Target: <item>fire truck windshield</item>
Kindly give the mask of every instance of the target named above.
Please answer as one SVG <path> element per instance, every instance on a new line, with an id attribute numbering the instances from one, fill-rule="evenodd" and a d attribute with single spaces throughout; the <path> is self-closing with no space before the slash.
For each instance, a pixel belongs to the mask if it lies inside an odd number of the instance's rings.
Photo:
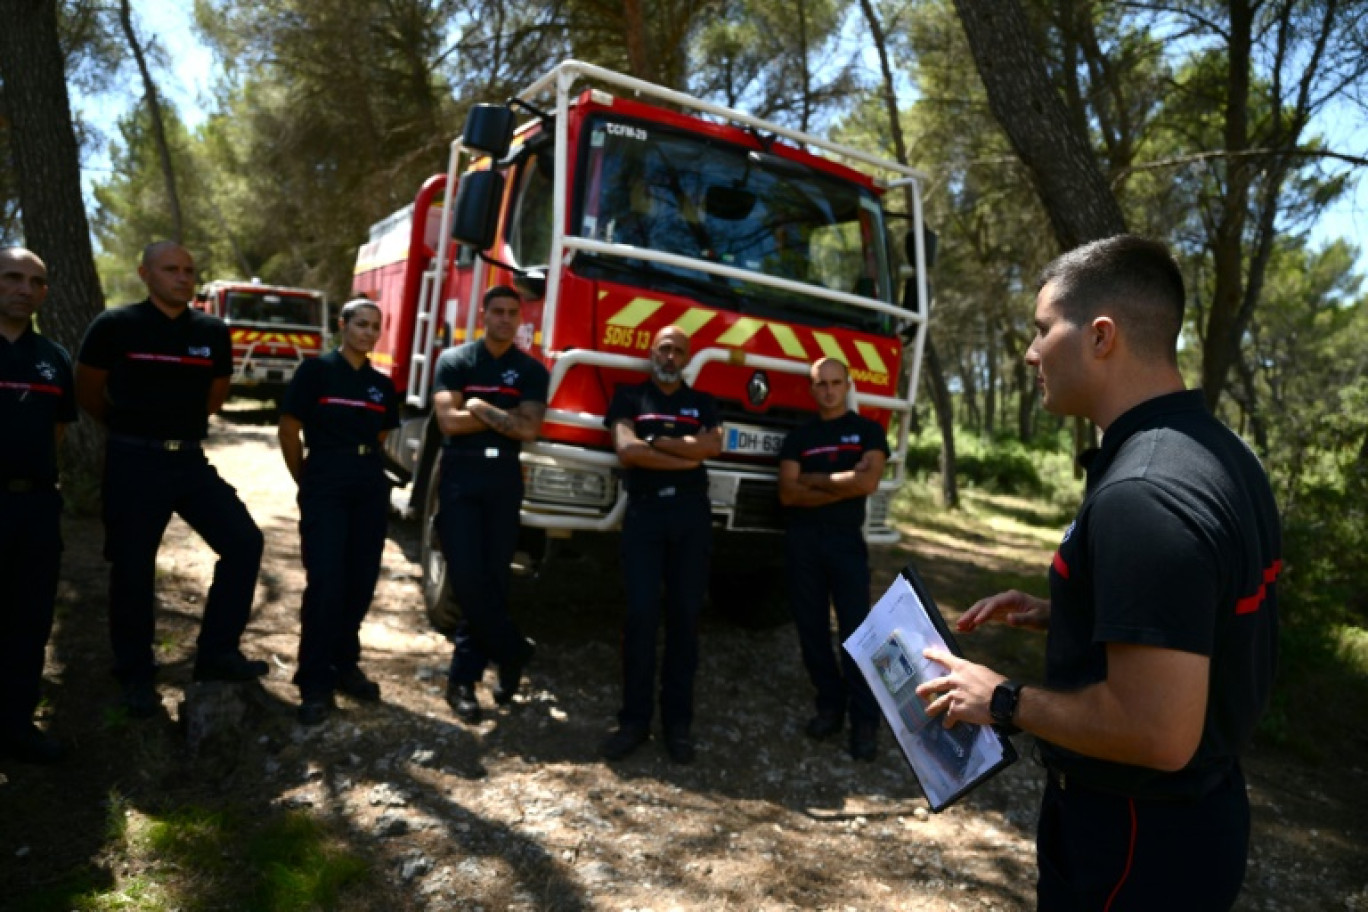
<path id="1" fill-rule="evenodd" d="M 228 324 L 252 324 L 300 327 L 304 328 L 321 326 L 322 320 L 322 299 L 313 296 L 287 295 L 264 291 L 228 291 L 225 297 L 224 318 Z"/>
<path id="2" fill-rule="evenodd" d="M 582 237 L 671 253 L 892 303 L 892 287 L 883 210 L 875 194 L 855 183 L 844 181 L 799 162 L 646 122 L 614 120 L 601 115 L 591 122 L 578 185 L 583 188 L 577 224 Z M 670 277 L 708 304 L 799 322 L 840 326 L 872 332 L 888 332 L 891 320 L 882 313 L 792 290 L 717 276 L 683 266 L 600 255 L 582 258 L 576 268 L 624 282 L 624 265 L 651 273 L 654 287 Z"/>

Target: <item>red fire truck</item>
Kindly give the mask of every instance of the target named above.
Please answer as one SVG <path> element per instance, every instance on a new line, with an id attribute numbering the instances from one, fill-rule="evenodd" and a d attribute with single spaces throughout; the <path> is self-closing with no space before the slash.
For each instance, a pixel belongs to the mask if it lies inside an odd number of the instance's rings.
<path id="1" fill-rule="evenodd" d="M 922 230 L 919 174 L 896 163 L 592 65 L 567 60 L 506 105 L 477 105 L 451 150 L 448 173 L 429 178 L 411 204 L 375 225 L 356 262 L 353 291 L 378 301 L 386 319 L 373 362 L 391 377 L 406 402 L 404 426 L 387 439 L 390 460 L 415 480 L 409 508 L 422 516 L 424 591 L 429 604 L 444 597 L 445 570 L 433 531 L 441 437 L 429 410 L 434 364 L 443 347 L 479 337 L 479 294 L 495 283 L 514 284 L 525 298 L 519 343 L 551 370 L 550 399 L 541 440 L 522 449 L 526 491 L 521 523 L 533 546 L 580 531 L 614 531 L 624 515 L 625 497 L 603 417 L 615 386 L 646 377 L 650 341 L 657 328 L 676 323 L 691 334 L 693 355 L 685 379 L 717 397 L 724 422 L 724 454 L 708 465 L 715 522 L 720 531 L 754 532 L 780 529 L 776 457 L 785 433 L 813 414 L 806 371 L 818 356 L 838 357 L 848 365 L 855 385 L 852 406 L 889 427 L 894 450 L 888 476 L 870 501 L 866 533 L 871 542 L 897 540 L 888 520 L 888 502 L 900 483 L 927 322 L 927 272 L 932 236 Z M 885 194 L 905 210 L 895 217 L 884 209 Z M 894 220 L 908 241 L 892 244 Z M 516 109 L 529 116 L 515 131 Z"/>
<path id="2" fill-rule="evenodd" d="M 325 299 L 322 292 L 308 289 L 273 286 L 254 281 L 214 281 L 207 284 L 196 297 L 196 307 L 224 320 L 230 330 L 233 348 L 233 385 L 240 388 L 255 387 L 263 391 L 277 391 L 290 381 L 302 360 L 321 355 L 327 335 Z"/>

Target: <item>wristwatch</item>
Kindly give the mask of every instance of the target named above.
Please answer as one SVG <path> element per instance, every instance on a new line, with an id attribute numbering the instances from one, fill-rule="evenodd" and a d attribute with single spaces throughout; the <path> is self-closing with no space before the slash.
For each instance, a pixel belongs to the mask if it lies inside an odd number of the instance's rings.
<path id="1" fill-rule="evenodd" d="M 649 447 L 654 448 L 655 446 L 656 435 L 650 434 L 645 437 L 644 441 Z"/>
<path id="2" fill-rule="evenodd" d="M 989 709 L 994 725 L 1005 734 L 1014 734 L 1020 731 L 1014 722 L 1018 707 L 1021 691 L 1024 685 L 1018 682 L 1008 680 L 998 685 L 994 690 L 990 700 Z"/>

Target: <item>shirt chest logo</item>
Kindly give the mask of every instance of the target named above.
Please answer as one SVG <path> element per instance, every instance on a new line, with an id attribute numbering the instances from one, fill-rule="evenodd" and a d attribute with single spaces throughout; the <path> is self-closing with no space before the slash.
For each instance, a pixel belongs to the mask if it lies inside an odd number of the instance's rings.
<path id="1" fill-rule="evenodd" d="M 57 374 L 55 366 L 45 361 L 36 363 L 35 368 L 37 372 L 44 380 L 50 381 L 54 380 Z"/>
<path id="2" fill-rule="evenodd" d="M 188 349 L 188 354 L 193 357 L 208 358 L 212 356 L 212 349 L 208 346 L 190 346 Z"/>
<path id="3" fill-rule="evenodd" d="M 371 386 L 367 391 L 367 395 L 371 402 L 380 403 L 384 400 L 383 394 L 378 388 Z"/>
<path id="4" fill-rule="evenodd" d="M 502 380 L 505 385 L 512 386 L 516 384 L 519 378 L 519 372 L 515 369 L 508 369 L 503 372 L 502 376 Z"/>

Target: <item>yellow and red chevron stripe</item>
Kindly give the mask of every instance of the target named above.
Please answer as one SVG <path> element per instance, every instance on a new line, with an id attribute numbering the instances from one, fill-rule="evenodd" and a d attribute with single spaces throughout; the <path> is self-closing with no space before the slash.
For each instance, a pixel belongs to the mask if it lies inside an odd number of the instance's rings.
<path id="1" fill-rule="evenodd" d="M 235 328 L 230 331 L 233 344 L 245 344 L 258 343 L 292 345 L 297 347 L 312 348 L 320 347 L 320 334 L 303 332 L 280 332 Z"/>
<path id="2" fill-rule="evenodd" d="M 867 387 L 892 387 L 896 381 L 896 368 L 901 356 L 897 340 L 877 338 L 860 338 L 841 330 L 817 330 L 809 327 L 724 312 L 685 303 L 675 303 L 639 295 L 633 296 L 600 290 L 599 311 L 608 313 L 600 343 L 604 349 L 639 354 L 649 350 L 651 337 L 661 327 L 672 324 L 682 327 L 694 340 L 693 349 L 714 346 L 809 362 L 821 357 L 835 358 L 848 366 L 853 379 Z"/>

